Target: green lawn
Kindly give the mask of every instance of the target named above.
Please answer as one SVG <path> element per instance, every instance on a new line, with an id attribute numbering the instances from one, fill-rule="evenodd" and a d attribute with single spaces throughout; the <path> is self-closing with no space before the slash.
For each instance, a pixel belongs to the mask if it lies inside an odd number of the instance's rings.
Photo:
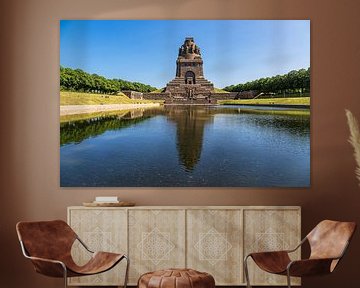
<path id="1" fill-rule="evenodd" d="M 214 93 L 229 93 L 229 92 L 222 89 L 218 88 L 215 87 L 214 89 Z"/>
<path id="2" fill-rule="evenodd" d="M 245 104 L 252 105 L 295 105 L 310 106 L 310 97 L 297 97 L 295 98 L 279 98 L 257 99 L 252 99 L 230 100 L 220 100 L 219 99 L 218 104 L 229 105 L 247 105 Z"/>
<path id="3" fill-rule="evenodd" d="M 162 87 L 164 88 L 160 88 L 150 92 L 151 93 L 161 93 L 165 92 L 166 87 Z"/>
<path id="4" fill-rule="evenodd" d="M 60 105 L 92 105 L 115 104 L 135 104 L 158 103 L 162 103 L 164 100 L 134 100 L 129 98 L 123 94 L 116 95 L 96 94 L 90 93 L 76 92 L 60 91 Z"/>
<path id="5" fill-rule="evenodd" d="M 263 114 L 286 116 L 309 116 L 310 114 L 310 109 L 292 109 L 291 111 L 291 108 L 282 110 L 284 109 L 278 110 L 279 109 L 274 110 L 270 109 L 269 110 L 263 109 L 256 109 L 256 107 L 252 108 L 241 108 L 241 113 L 244 114 L 254 114 L 265 115 Z"/>

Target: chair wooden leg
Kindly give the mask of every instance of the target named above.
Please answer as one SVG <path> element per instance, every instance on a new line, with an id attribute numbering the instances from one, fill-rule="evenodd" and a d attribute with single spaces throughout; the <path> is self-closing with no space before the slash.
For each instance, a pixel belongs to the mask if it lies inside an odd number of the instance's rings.
<path id="1" fill-rule="evenodd" d="M 247 255 L 244 259 L 244 271 L 247 287 L 247 288 L 251 288 L 249 277 L 248 269 L 247 260 L 248 259 L 250 255 Z"/>

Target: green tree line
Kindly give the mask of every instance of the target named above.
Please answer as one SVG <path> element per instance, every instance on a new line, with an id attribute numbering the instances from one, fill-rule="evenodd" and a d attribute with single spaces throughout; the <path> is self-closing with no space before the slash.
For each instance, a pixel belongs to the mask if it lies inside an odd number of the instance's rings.
<path id="1" fill-rule="evenodd" d="M 90 74 L 80 69 L 75 69 L 67 68 L 60 66 L 60 90 L 65 91 L 70 91 L 89 92 L 93 93 L 114 94 L 119 91 L 126 90 L 130 90 L 142 92 L 150 92 L 156 90 L 157 88 L 142 83 L 126 81 L 121 79 L 108 79 L 102 76 L 95 74 Z"/>
<path id="2" fill-rule="evenodd" d="M 278 75 L 271 77 L 262 78 L 242 84 L 228 86 L 222 89 L 231 92 L 256 91 L 259 93 L 263 92 L 264 93 L 286 94 L 297 93 L 306 93 L 310 92 L 310 67 L 307 69 L 293 70 L 286 74 L 282 75 Z"/>

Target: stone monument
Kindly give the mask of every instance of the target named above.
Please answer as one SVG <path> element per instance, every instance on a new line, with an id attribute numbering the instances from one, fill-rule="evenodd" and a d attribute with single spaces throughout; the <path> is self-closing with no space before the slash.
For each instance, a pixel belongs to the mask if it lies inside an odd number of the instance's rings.
<path id="1" fill-rule="evenodd" d="M 170 93 L 172 99 L 179 100 L 183 100 L 187 101 L 190 100 L 194 101 L 199 100 L 210 101 L 210 94 L 214 91 L 214 87 L 212 83 L 204 78 L 203 69 L 203 61 L 201 56 L 200 49 L 195 43 L 193 37 L 187 37 L 184 42 L 184 43 L 179 49 L 178 57 L 176 63 L 176 77 L 166 85 L 165 93 Z"/>

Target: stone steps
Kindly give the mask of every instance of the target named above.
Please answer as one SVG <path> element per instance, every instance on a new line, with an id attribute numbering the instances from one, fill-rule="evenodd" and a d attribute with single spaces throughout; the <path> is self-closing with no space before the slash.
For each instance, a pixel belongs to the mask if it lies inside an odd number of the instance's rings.
<path id="1" fill-rule="evenodd" d="M 209 100 L 205 99 L 191 99 L 193 100 L 182 98 L 184 99 L 167 99 L 165 100 L 165 104 L 175 104 L 180 105 L 178 104 L 187 105 L 191 104 L 202 105 L 208 105 L 215 104 L 217 103 L 216 99 L 211 99 L 210 103 Z"/>
<path id="2" fill-rule="evenodd" d="M 166 92 L 168 92 L 172 94 L 175 98 L 178 97 L 183 97 L 187 99 L 187 94 L 189 90 L 189 89 L 193 89 L 193 94 L 194 96 L 203 97 L 203 98 L 207 96 L 214 91 L 214 85 L 209 81 L 203 77 L 201 77 L 195 78 L 195 83 L 197 84 L 186 84 L 185 82 L 185 78 L 183 77 L 176 77 L 167 84 L 166 88 Z"/>
<path id="3" fill-rule="evenodd" d="M 185 84 L 185 80 L 183 79 L 173 79 L 166 85 L 177 85 L 175 86 L 182 85 L 187 85 L 191 86 L 189 84 Z M 196 79 L 195 82 L 197 84 L 190 84 L 193 85 L 213 85 L 212 82 L 209 81 L 205 79 L 203 79 L 199 78 L 201 79 Z"/>

